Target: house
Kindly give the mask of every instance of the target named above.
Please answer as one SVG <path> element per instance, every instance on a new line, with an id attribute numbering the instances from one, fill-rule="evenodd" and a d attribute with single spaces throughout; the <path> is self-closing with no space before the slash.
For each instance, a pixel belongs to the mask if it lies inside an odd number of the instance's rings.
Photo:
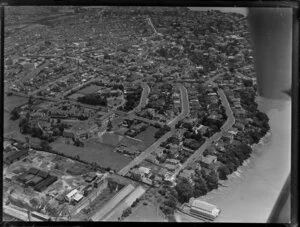
<path id="1" fill-rule="evenodd" d="M 218 100 L 217 102 L 214 102 L 210 104 L 208 104 L 207 109 L 215 110 L 219 110 L 220 109 L 218 104 Z"/>
<path id="2" fill-rule="evenodd" d="M 155 156 L 152 154 L 150 155 L 145 159 L 148 161 L 152 163 L 157 164 L 159 163 Z"/>
<path id="3" fill-rule="evenodd" d="M 165 153 L 163 152 L 165 148 L 159 147 L 155 150 L 156 155 L 159 157 L 163 155 Z"/>
<path id="4" fill-rule="evenodd" d="M 82 194 L 76 193 L 74 197 L 73 196 L 73 200 L 76 202 L 79 202 L 83 197 L 83 195 Z"/>
<path id="5" fill-rule="evenodd" d="M 195 173 L 196 172 L 192 169 L 188 170 L 189 169 L 184 169 L 179 175 L 179 177 L 183 178 L 187 180 L 188 180 L 189 183 L 193 186 L 194 184 L 193 177 Z"/>
<path id="6" fill-rule="evenodd" d="M 201 170 L 201 165 L 197 162 L 191 162 L 187 167 L 187 169 L 200 170 Z"/>
<path id="7" fill-rule="evenodd" d="M 231 128 L 233 129 L 228 130 L 228 134 L 229 133 L 235 136 L 236 134 L 237 136 L 238 130 L 235 128 Z"/>
<path id="8" fill-rule="evenodd" d="M 164 164 L 164 166 L 168 171 L 173 172 L 178 168 L 178 165 L 170 164 Z"/>
<path id="9" fill-rule="evenodd" d="M 220 116 L 216 114 L 210 114 L 207 118 L 211 120 L 220 120 Z"/>
<path id="10" fill-rule="evenodd" d="M 86 182 L 91 183 L 94 179 L 95 181 L 95 179 L 97 176 L 95 172 L 91 172 L 87 174 L 84 179 Z"/>
<path id="11" fill-rule="evenodd" d="M 240 122 L 236 122 L 234 126 L 234 128 L 238 129 L 240 131 L 244 131 L 245 129 L 245 125 L 244 124 Z"/>
<path id="12" fill-rule="evenodd" d="M 239 109 L 235 108 L 233 109 L 234 115 L 238 118 L 243 118 L 245 116 L 246 112 L 244 109 Z"/>
<path id="13" fill-rule="evenodd" d="M 207 168 L 211 167 L 215 162 L 216 164 L 217 158 L 217 157 L 213 155 L 207 155 L 206 157 L 202 156 L 200 160 L 200 164 L 204 167 Z"/>
<path id="14" fill-rule="evenodd" d="M 22 151 L 18 151 L 12 154 L 11 154 L 5 158 L 4 163 L 6 164 L 10 164 L 25 157 L 26 155 L 27 157 L 28 151 L 26 150 L 20 150 Z"/>
<path id="15" fill-rule="evenodd" d="M 141 166 L 141 167 L 138 168 L 138 170 L 140 173 L 142 177 L 147 176 L 149 176 L 151 171 L 151 169 L 146 167 Z"/>
<path id="16" fill-rule="evenodd" d="M 207 126 L 205 126 L 201 124 L 197 127 L 194 127 L 193 130 L 196 134 L 201 133 L 199 134 L 204 135 L 207 131 L 209 127 Z"/>
<path id="17" fill-rule="evenodd" d="M 223 140 L 225 137 L 225 141 L 229 141 L 227 142 L 232 143 L 234 138 L 234 135 L 228 132 L 225 132 L 223 135 Z"/>
<path id="18" fill-rule="evenodd" d="M 155 181 L 159 182 L 160 183 L 163 179 L 164 178 L 159 175 L 155 175 L 154 180 Z"/>
<path id="19" fill-rule="evenodd" d="M 136 125 L 135 125 L 130 129 L 132 129 L 136 131 L 141 131 L 144 126 L 145 128 L 146 124 L 144 123 L 140 123 Z"/>
<path id="20" fill-rule="evenodd" d="M 168 170 L 164 168 L 161 168 L 158 173 L 157 176 L 163 178 L 161 179 L 165 179 L 168 173 Z"/>
<path id="21" fill-rule="evenodd" d="M 175 159 L 166 159 L 165 163 L 173 165 L 177 165 L 181 162 L 179 160 Z"/>
<path id="22" fill-rule="evenodd" d="M 79 190 L 75 189 L 73 190 L 67 194 L 65 198 L 66 198 L 66 200 L 70 202 L 74 196 L 79 192 L 77 191 Z"/>
<path id="23" fill-rule="evenodd" d="M 115 152 L 122 153 L 133 156 L 139 153 L 138 149 L 134 146 L 131 146 L 130 148 L 124 145 L 121 145 L 114 150 L 117 151 Z"/>
<path id="24" fill-rule="evenodd" d="M 137 169 L 132 169 L 131 171 L 130 169 L 130 174 L 132 178 L 137 179 L 141 179 L 142 177 L 141 172 Z"/>

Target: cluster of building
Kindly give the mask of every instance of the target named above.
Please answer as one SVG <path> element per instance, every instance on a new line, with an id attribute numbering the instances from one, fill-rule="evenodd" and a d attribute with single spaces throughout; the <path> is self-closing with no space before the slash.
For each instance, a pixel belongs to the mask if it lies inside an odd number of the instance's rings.
<path id="1" fill-rule="evenodd" d="M 39 192 L 42 192 L 49 186 L 54 183 L 58 179 L 57 176 L 50 175 L 50 174 L 42 170 L 40 170 L 36 168 L 30 168 L 28 171 L 22 174 L 17 177 L 17 181 L 21 182 L 22 183 L 26 186 L 29 186 L 35 188 L 33 189 Z"/>
<path id="2" fill-rule="evenodd" d="M 146 106 L 141 111 L 137 113 L 137 115 L 152 120 L 160 121 L 165 123 L 176 117 L 180 112 L 181 105 L 180 100 L 180 95 L 179 91 L 175 89 L 172 85 L 165 82 L 161 83 L 154 83 L 150 88 L 150 93 L 148 97 L 148 102 Z"/>

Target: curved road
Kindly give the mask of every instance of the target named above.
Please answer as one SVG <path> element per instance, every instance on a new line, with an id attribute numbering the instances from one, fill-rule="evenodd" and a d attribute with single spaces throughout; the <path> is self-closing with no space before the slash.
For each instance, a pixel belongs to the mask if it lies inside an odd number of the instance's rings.
<path id="1" fill-rule="evenodd" d="M 181 111 L 180 115 L 179 115 L 175 118 L 169 122 L 168 123 L 167 125 L 170 127 L 174 127 L 177 123 L 179 121 L 183 119 L 189 115 L 190 113 L 190 111 L 189 102 L 187 89 L 181 84 L 178 84 L 179 90 L 180 90 L 181 100 L 182 111 Z"/>
<path id="2" fill-rule="evenodd" d="M 147 83 L 143 82 L 142 81 L 141 85 L 143 89 L 140 101 L 137 107 L 131 111 L 127 113 L 130 114 L 136 112 L 142 111 L 141 110 L 142 108 L 146 106 L 147 102 L 147 99 L 150 93 L 150 88 Z"/>
<path id="3" fill-rule="evenodd" d="M 161 143 L 173 135 L 173 129 L 165 134 L 149 147 L 145 150 L 137 157 L 126 166 L 119 171 L 118 174 L 121 175 L 126 175 L 132 167 L 133 167 L 141 162 L 145 159 L 153 152 L 158 148 Z M 187 90 L 183 85 L 179 85 L 179 87 L 181 95 L 182 110 L 181 114 L 174 119 L 169 125 L 171 127 L 175 126 L 176 123 L 180 120 L 186 117 L 189 113 L 190 112 L 189 107 L 189 103 Z"/>
<path id="4" fill-rule="evenodd" d="M 215 141 L 219 140 L 224 134 L 226 132 L 234 125 L 235 121 L 235 120 L 234 116 L 226 96 L 223 91 L 223 90 L 218 88 L 217 92 L 222 102 L 222 104 L 225 108 L 226 113 L 227 117 L 227 121 L 225 123 L 221 128 L 221 131 L 216 133 L 207 139 L 203 145 L 199 148 L 187 159 L 185 163 L 184 163 L 177 169 L 176 170 L 174 174 L 175 176 L 189 164 L 194 161 L 198 159 L 209 146 Z M 217 86 L 214 82 L 210 82 L 212 85 Z"/>

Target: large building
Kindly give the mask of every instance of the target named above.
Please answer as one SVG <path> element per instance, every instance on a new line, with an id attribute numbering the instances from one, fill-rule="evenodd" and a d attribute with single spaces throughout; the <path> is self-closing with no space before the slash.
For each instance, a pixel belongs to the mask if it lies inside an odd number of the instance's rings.
<path id="1" fill-rule="evenodd" d="M 191 199 L 190 204 L 190 214 L 194 216 L 196 216 L 202 219 L 213 220 L 219 215 L 220 211 L 220 209 L 216 206 L 207 202 L 197 199 Z"/>

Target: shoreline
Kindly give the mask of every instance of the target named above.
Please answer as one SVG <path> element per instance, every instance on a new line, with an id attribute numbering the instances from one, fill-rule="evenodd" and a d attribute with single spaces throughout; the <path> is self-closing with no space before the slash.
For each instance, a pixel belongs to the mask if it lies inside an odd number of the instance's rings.
<path id="1" fill-rule="evenodd" d="M 221 185 L 216 189 L 209 192 L 205 195 L 198 198 L 211 203 L 219 207 L 222 211 L 214 222 L 244 222 L 265 223 L 269 216 L 288 175 L 290 171 L 290 159 L 291 117 L 291 100 L 269 100 L 264 98 L 258 97 L 256 102 L 259 104 L 259 111 L 266 113 L 269 119 L 270 130 L 262 137 L 258 143 L 251 146 L 252 150 L 251 155 L 236 171 L 229 175 L 227 180 L 219 181 Z M 190 222 L 200 222 L 191 218 Z"/>

